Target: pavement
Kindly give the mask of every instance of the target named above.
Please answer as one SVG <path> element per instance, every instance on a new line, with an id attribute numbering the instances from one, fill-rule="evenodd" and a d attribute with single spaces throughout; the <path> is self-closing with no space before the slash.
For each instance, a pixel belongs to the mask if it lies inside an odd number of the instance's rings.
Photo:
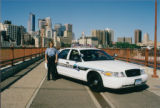
<path id="1" fill-rule="evenodd" d="M 42 63 L 39 65 L 27 74 L 21 78 L 21 79 L 16 82 L 11 86 L 5 90 L 1 93 L 1 108 L 25 108 L 33 96 L 33 95 L 36 91 L 37 90 L 39 89 L 41 83 L 46 75 L 46 70 L 44 68 L 44 63 Z"/>
<path id="2" fill-rule="evenodd" d="M 90 96 L 87 91 L 85 87 L 81 84 L 76 83 L 68 80 L 62 79 L 60 79 L 56 81 L 47 81 L 45 80 L 39 91 L 34 100 L 32 103 L 30 108 L 96 108 L 96 107 Z M 47 93 L 47 97 L 46 95 Z"/>
<path id="3" fill-rule="evenodd" d="M 148 67 L 144 66 L 145 70 L 149 77 L 148 76 L 148 80 L 147 84 L 149 87 L 147 90 L 159 96 L 160 96 L 160 70 L 157 70 L 157 76 L 158 74 L 159 78 L 154 78 L 152 77 L 153 73 L 153 68 Z"/>
<path id="4" fill-rule="evenodd" d="M 99 108 L 103 106 L 103 108 L 129 108 L 127 107 L 134 108 L 159 108 L 160 104 L 160 70 L 157 71 L 159 78 L 153 78 L 151 77 L 153 70 L 153 69 L 148 67 L 144 67 L 149 77 L 147 84 L 148 86 L 143 87 L 140 89 L 135 90 L 131 89 L 120 90 L 118 91 L 110 90 L 106 89 L 106 90 L 100 93 L 95 93 L 91 92 L 88 88 L 83 82 L 79 82 L 65 78 L 61 78 L 55 81 L 48 81 L 44 78 L 46 78 L 46 73 L 47 73 L 44 67 L 44 62 L 41 63 L 41 64 L 36 67 L 8 88 L 4 90 L 1 94 L 1 108 Z M 109 105 L 106 104 L 108 103 Z"/>

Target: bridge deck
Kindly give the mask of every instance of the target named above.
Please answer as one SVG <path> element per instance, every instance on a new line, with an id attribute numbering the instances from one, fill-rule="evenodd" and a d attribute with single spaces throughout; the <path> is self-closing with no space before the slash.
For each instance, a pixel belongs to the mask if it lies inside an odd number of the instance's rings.
<path id="1" fill-rule="evenodd" d="M 98 102 L 95 97 L 91 94 L 89 89 L 87 89 L 86 85 L 81 82 L 73 81 L 70 79 L 65 78 L 61 78 L 55 81 L 47 81 L 46 78 L 46 73 L 47 73 L 44 67 L 44 62 L 40 64 L 23 77 L 1 93 L 1 107 L 4 108 L 23 108 L 27 107 L 34 108 L 64 108 L 94 108 L 99 107 L 101 103 L 98 103 Z M 153 103 L 150 101 L 154 100 L 154 104 L 155 108 L 156 108 L 156 106 L 160 105 L 160 78 L 156 79 L 154 79 L 150 77 L 152 73 L 153 72 L 151 68 L 146 68 L 146 70 L 149 76 L 149 79 L 147 83 L 149 87 L 145 90 L 144 94 L 140 91 L 133 95 L 133 93 L 123 93 L 123 97 L 125 97 L 123 100 L 123 98 L 119 101 L 115 101 L 122 97 L 121 95 L 117 95 L 117 93 L 111 92 L 109 91 L 103 92 L 105 97 L 107 98 L 114 99 L 110 101 L 116 105 L 118 105 L 118 102 L 122 104 L 122 102 L 126 102 L 133 97 L 132 100 L 136 100 L 136 96 L 141 96 L 138 94 L 144 95 L 145 99 L 147 95 L 153 100 L 147 100 L 143 99 L 139 102 L 143 101 L 145 106 L 148 104 Z M 159 76 L 160 74 L 160 69 L 158 72 Z M 131 97 L 127 99 L 126 97 Z M 116 98 L 114 97 L 118 97 L 118 99 Z M 122 105 L 123 107 L 126 105 Z M 137 102 L 136 105 L 138 104 Z M 127 105 L 126 108 L 128 107 Z"/>

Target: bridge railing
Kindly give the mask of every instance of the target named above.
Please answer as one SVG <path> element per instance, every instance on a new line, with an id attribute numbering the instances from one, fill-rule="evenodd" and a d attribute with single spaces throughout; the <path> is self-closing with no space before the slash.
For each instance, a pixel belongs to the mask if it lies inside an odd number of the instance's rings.
<path id="1" fill-rule="evenodd" d="M 149 50 L 147 49 L 101 49 L 105 51 L 112 56 L 114 56 L 114 54 L 118 55 L 114 58 L 121 60 L 128 61 L 126 62 L 131 62 L 144 65 L 154 67 L 154 49 Z M 160 68 L 160 50 L 157 50 L 157 64 L 156 68 Z"/>
<path id="2" fill-rule="evenodd" d="M 8 48 L 0 48 L 0 66 L 1 68 L 9 65 L 13 66 L 14 65 L 18 62 L 21 62 L 19 61 L 24 62 L 25 60 L 32 59 L 34 57 L 43 56 L 46 49 L 47 48 L 40 48 L 26 47 L 20 48 L 8 47 L 10 48 L 6 47 Z"/>

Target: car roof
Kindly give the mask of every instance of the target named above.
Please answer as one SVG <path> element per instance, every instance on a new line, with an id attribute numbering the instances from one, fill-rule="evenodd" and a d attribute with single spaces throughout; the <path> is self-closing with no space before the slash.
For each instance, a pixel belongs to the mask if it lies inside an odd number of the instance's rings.
<path id="1" fill-rule="evenodd" d="M 68 49 L 72 49 L 81 50 L 98 50 L 98 48 L 64 48 L 60 50 Z"/>

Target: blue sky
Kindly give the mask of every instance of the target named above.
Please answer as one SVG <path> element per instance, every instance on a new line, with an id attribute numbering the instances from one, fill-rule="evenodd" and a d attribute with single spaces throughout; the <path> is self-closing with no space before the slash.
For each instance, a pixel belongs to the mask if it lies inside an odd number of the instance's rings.
<path id="1" fill-rule="evenodd" d="M 38 29 L 38 24 L 37 20 L 40 18 L 44 18 L 50 16 L 52 19 L 53 26 L 56 23 L 63 23 L 61 24 L 69 23 L 73 24 L 73 30 L 75 34 L 76 38 L 80 37 L 82 32 L 85 32 L 86 35 L 91 35 L 91 30 L 96 29 L 101 29 L 110 28 L 114 30 L 115 34 L 115 42 L 117 39 L 117 37 L 121 37 L 123 36 L 130 37 L 134 37 L 134 30 L 136 29 L 140 29 L 142 30 L 142 34 L 147 33 L 145 32 L 149 33 L 150 39 L 153 40 L 154 38 L 154 0 L 1 0 L 1 9 L 2 9 L 1 13 L 2 21 L 7 20 L 11 20 L 13 24 L 26 26 L 25 27 L 27 28 L 27 23 L 30 11 L 36 15 L 36 29 Z M 160 41 L 160 31 L 159 29 L 160 21 L 158 20 L 158 41 Z M 158 1 L 158 19 L 160 18 L 159 11 L 160 13 L 160 4 L 159 0 Z"/>

